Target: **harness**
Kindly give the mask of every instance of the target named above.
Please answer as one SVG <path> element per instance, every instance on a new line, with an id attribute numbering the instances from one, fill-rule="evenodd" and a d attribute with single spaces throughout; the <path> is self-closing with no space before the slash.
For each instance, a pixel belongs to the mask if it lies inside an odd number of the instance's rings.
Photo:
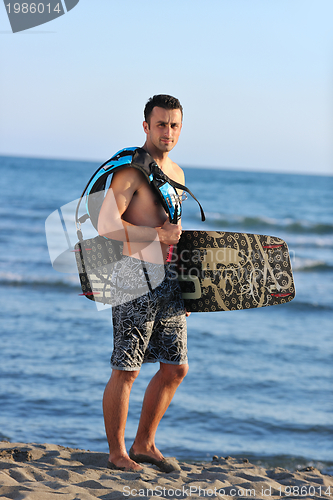
<path id="1" fill-rule="evenodd" d="M 79 239 L 82 241 L 81 224 L 90 218 L 92 225 L 97 229 L 98 218 L 104 199 L 108 178 L 112 174 L 124 168 L 132 167 L 137 169 L 142 172 L 147 181 L 158 195 L 161 203 L 169 217 L 170 223 L 176 223 L 180 219 L 182 210 L 181 205 L 181 198 L 177 193 L 176 188 L 180 189 L 191 195 L 198 204 L 200 208 L 202 221 L 205 221 L 205 215 L 201 205 L 197 199 L 187 187 L 169 178 L 159 167 L 151 155 L 141 148 L 133 147 L 123 149 L 118 152 L 110 159 L 100 166 L 88 182 L 79 200 L 76 210 L 75 221 Z M 79 218 L 78 215 L 80 204 L 86 192 L 86 210 L 88 212 Z"/>

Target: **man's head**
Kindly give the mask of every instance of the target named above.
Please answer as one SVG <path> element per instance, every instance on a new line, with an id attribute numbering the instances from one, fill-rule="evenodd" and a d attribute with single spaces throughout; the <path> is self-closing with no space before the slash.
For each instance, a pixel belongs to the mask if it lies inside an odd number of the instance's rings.
<path id="1" fill-rule="evenodd" d="M 181 116 L 183 119 L 183 109 L 178 99 L 169 95 L 159 94 L 161 95 L 155 95 L 147 101 L 144 111 L 144 115 L 145 121 L 150 127 L 150 117 L 154 107 L 156 106 L 165 109 L 170 110 L 179 109 L 181 112 Z"/>
<path id="2" fill-rule="evenodd" d="M 183 114 L 182 107 L 178 99 L 167 95 L 156 95 L 148 101 L 145 107 L 145 120 L 142 125 L 147 136 L 145 145 L 150 153 L 157 155 L 161 153 L 166 154 L 174 148 L 178 141 L 182 126 L 182 120 Z"/>

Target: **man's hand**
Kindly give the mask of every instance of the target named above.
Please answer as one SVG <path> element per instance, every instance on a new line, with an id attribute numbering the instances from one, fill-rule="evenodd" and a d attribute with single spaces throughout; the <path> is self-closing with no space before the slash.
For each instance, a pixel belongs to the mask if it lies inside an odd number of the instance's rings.
<path id="1" fill-rule="evenodd" d="M 163 226 L 155 228 L 158 234 L 159 240 L 161 242 L 170 245 L 176 245 L 179 241 L 182 231 L 182 227 L 180 223 L 176 224 L 171 224 L 167 219 L 163 225 Z M 185 309 L 186 317 L 189 317 L 191 313 Z"/>
<path id="2" fill-rule="evenodd" d="M 161 227 L 159 227 L 155 228 L 158 234 L 159 241 L 162 243 L 169 245 L 176 245 L 179 241 L 182 232 L 182 228 L 180 224 L 171 224 L 167 219 Z"/>

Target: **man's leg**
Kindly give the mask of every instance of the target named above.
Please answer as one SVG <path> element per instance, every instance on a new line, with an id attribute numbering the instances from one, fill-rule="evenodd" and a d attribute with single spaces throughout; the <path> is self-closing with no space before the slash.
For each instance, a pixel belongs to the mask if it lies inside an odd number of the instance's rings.
<path id="1" fill-rule="evenodd" d="M 151 380 L 146 391 L 143 403 L 141 415 L 137 433 L 132 449 L 135 454 L 143 454 L 148 455 L 158 460 L 162 460 L 163 456 L 159 450 L 155 447 L 155 436 L 159 423 L 166 411 L 178 387 L 188 372 L 188 364 L 176 365 L 160 363 L 160 369 Z"/>
<path id="2" fill-rule="evenodd" d="M 110 451 L 109 461 L 118 467 L 125 467 L 129 469 L 140 470 L 141 466 L 131 460 L 128 455 L 125 446 L 125 430 L 128 412 L 129 399 L 132 386 L 134 381 L 139 373 L 139 370 L 133 371 L 113 370 L 111 377 L 105 389 L 103 400 L 103 409 L 106 433 Z"/>

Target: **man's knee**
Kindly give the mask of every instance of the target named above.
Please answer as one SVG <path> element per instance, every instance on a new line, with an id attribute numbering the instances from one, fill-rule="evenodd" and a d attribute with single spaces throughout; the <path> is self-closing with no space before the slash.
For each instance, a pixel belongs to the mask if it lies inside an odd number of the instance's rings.
<path id="1" fill-rule="evenodd" d="M 112 372 L 111 379 L 117 382 L 118 381 L 124 383 L 126 383 L 133 384 L 133 383 L 137 377 L 140 371 L 140 370 L 129 371 L 125 370 L 121 370 L 113 369 Z"/>
<path id="2" fill-rule="evenodd" d="M 180 384 L 185 377 L 188 372 L 189 367 L 188 364 L 175 365 L 169 364 L 165 364 L 161 363 L 161 369 L 163 372 L 166 378 L 170 381 L 178 382 Z"/>

